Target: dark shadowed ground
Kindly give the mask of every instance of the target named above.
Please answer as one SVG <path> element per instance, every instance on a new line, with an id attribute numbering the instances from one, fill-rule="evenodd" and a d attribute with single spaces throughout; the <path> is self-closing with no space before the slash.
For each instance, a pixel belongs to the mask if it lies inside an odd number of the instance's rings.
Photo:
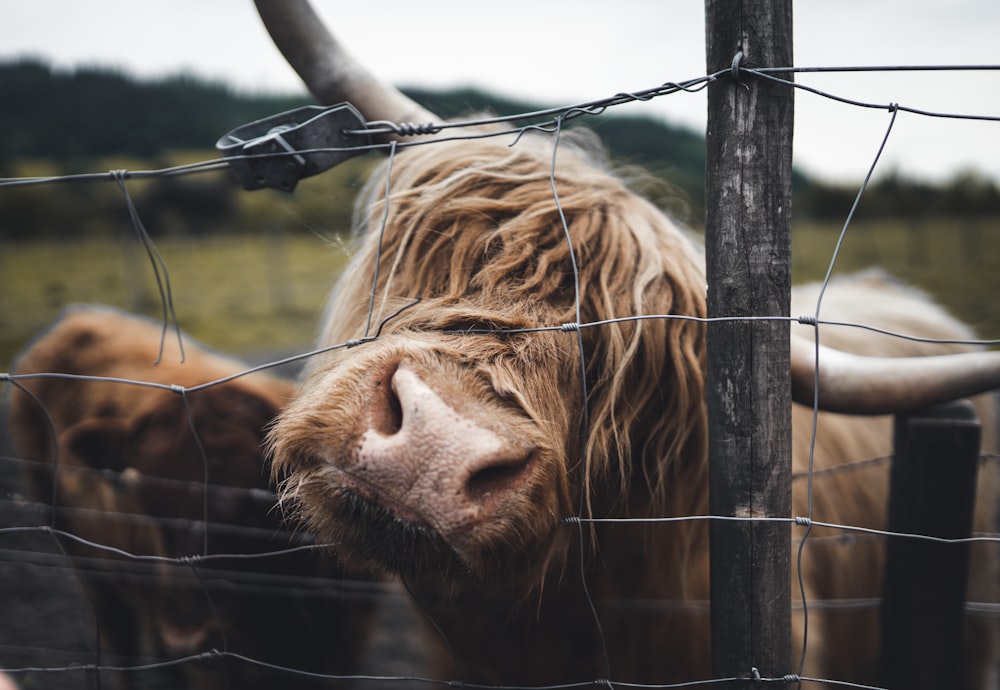
<path id="1" fill-rule="evenodd" d="M 5 668 L 66 666 L 93 663 L 92 653 L 94 634 L 89 608 L 80 585 L 74 576 L 68 561 L 50 536 L 36 532 L 13 533 L 0 531 L 0 627 L 0 666 Z M 0 528 L 38 525 L 42 515 L 27 509 L 20 497 L 17 466 L 6 451 L 0 461 Z M 23 688 L 98 688 L 92 674 L 35 672 L 16 676 Z"/>

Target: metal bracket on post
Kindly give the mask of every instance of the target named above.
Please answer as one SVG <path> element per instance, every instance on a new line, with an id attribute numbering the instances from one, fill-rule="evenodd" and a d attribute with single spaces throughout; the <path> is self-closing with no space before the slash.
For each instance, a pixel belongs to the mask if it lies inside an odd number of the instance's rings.
<path id="1" fill-rule="evenodd" d="M 307 106 L 275 115 L 243 125 L 222 136 L 215 146 L 227 159 L 233 172 L 247 191 L 267 187 L 291 193 L 300 179 L 321 173 L 349 158 L 362 154 L 371 143 L 371 137 L 357 132 L 367 128 L 365 119 L 350 103 L 343 103 L 329 107 Z"/>

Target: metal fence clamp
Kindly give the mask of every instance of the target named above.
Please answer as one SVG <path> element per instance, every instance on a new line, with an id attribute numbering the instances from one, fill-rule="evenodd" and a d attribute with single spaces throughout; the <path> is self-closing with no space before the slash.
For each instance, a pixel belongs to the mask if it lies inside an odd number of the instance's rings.
<path id="1" fill-rule="evenodd" d="M 319 174 L 352 157 L 362 154 L 371 143 L 370 136 L 357 133 L 367 128 L 365 119 L 350 103 L 343 103 L 332 106 L 306 106 L 267 117 L 241 126 L 222 136 L 216 143 L 216 149 L 223 154 L 237 178 L 247 191 L 268 187 L 291 193 L 301 179 Z"/>

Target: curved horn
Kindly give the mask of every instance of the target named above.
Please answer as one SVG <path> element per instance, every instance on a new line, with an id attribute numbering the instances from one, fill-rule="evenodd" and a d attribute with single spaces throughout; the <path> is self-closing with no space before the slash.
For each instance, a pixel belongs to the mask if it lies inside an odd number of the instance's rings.
<path id="1" fill-rule="evenodd" d="M 1000 352 L 986 351 L 934 356 L 893 358 L 858 356 L 819 345 L 819 408 L 827 411 L 866 415 L 889 414 L 914 410 L 1000 388 Z M 793 335 L 791 339 L 792 400 L 809 406 L 813 406 L 816 363 L 816 345 L 813 340 Z"/>
<path id="2" fill-rule="evenodd" d="M 408 122 L 427 123 L 439 121 L 437 117 L 390 85 L 378 80 L 352 57 L 326 28 L 307 0 L 255 0 L 258 12 L 275 44 L 314 96 L 322 103 L 330 105 L 345 101 L 351 102 L 368 120 L 385 120 L 396 123 Z"/>

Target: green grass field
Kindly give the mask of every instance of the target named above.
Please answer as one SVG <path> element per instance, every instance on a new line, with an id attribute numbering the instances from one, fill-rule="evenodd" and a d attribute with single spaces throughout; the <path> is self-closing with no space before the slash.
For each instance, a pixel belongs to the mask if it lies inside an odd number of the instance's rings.
<path id="1" fill-rule="evenodd" d="M 198 239 L 165 239 L 155 243 L 169 272 L 175 311 L 182 328 L 196 339 L 224 352 L 258 357 L 301 347 L 312 342 L 324 301 L 347 256 L 344 247 L 311 235 Z M 5 371 L 13 356 L 68 304 L 101 303 L 160 318 L 162 307 L 151 264 L 143 247 L 137 243 L 97 239 L 78 242 L 26 242 L 0 246 L 0 269 L 5 287 L 0 296 L 0 369 Z"/>
<path id="2" fill-rule="evenodd" d="M 324 300 L 348 255 L 343 243 L 307 233 L 274 234 L 263 236 L 217 237 L 209 239 L 167 238 L 156 243 L 168 268 L 176 311 L 182 327 L 193 337 L 221 351 L 257 358 L 308 347 L 312 342 Z M 79 303 L 102 303 L 159 317 L 161 308 L 149 260 L 140 244 L 118 240 L 94 239 L 83 241 L 37 241 L 0 243 L 0 270 L 4 288 L 0 294 L 0 371 L 8 371 L 13 356 L 67 305 Z M 1000 338 L 1000 223 L 997 219 L 925 221 L 918 225 L 902 223 L 856 224 L 850 227 L 835 268 L 838 273 L 850 272 L 880 264 L 892 274 L 931 293 L 957 315 L 975 326 L 984 337 Z M 841 227 L 832 225 L 803 224 L 796 227 L 793 245 L 793 276 L 796 283 L 823 277 Z"/>
<path id="3" fill-rule="evenodd" d="M 981 338 L 1000 339 L 1000 242 L 1000 217 L 981 218 L 939 218 L 904 221 L 854 222 L 848 229 L 835 265 L 835 274 L 851 273 L 868 267 L 879 266 L 898 279 L 924 290 L 956 316 L 976 329 Z M 794 284 L 821 279 L 825 274 L 841 231 L 841 225 L 804 223 L 796 225 L 793 234 L 792 272 Z"/>

